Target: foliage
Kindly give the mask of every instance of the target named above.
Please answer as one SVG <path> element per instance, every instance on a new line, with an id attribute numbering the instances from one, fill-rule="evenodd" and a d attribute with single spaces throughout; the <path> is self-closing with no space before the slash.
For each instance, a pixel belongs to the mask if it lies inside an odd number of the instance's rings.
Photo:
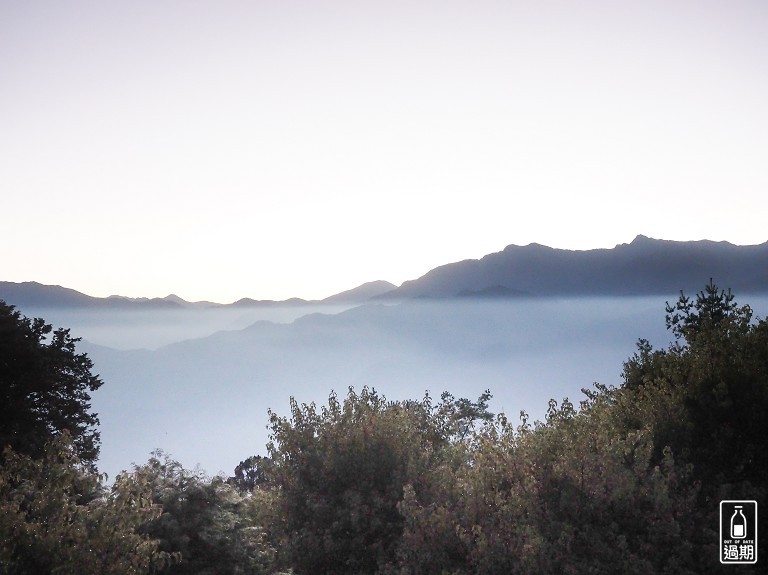
<path id="1" fill-rule="evenodd" d="M 522 424 L 515 429 L 503 415 L 477 433 L 468 464 L 459 468 L 439 501 L 426 504 L 411 494 L 400 508 L 408 519 L 407 543 L 414 546 L 407 555 L 416 558 L 421 542 L 430 541 L 422 549 L 431 560 L 443 558 L 436 570 L 404 568 L 405 573 L 568 573 L 599 572 L 647 573 L 690 562 L 691 547 L 686 543 L 685 523 L 691 512 L 696 490 L 684 465 L 680 467 L 669 450 L 659 466 L 652 463 L 652 429 L 648 428 L 635 432 L 624 432 L 615 405 L 627 401 L 622 391 L 602 389 L 578 413 L 567 399 L 560 406 L 551 402 L 547 422 L 530 425 L 524 415 Z"/>
<path id="2" fill-rule="evenodd" d="M 425 489 L 430 480 L 429 472 L 442 459 L 449 444 L 445 432 L 447 422 L 432 405 L 428 395 L 422 402 L 388 402 L 374 391 L 364 387 L 358 395 L 352 388 L 342 402 L 332 393 L 327 406 L 301 405 L 291 400 L 291 418 L 280 417 L 270 411 L 272 433 L 269 448 L 273 463 L 275 481 L 281 492 L 281 510 L 284 517 L 291 563 L 297 573 L 370 573 L 393 568 L 405 521 L 398 509 L 406 485 L 418 493 Z"/>
<path id="3" fill-rule="evenodd" d="M 160 515 L 160 509 L 153 504 L 146 475 L 138 473 L 120 475 L 110 488 L 103 487 L 99 476 L 79 459 L 68 436 L 64 435 L 46 444 L 42 457 L 35 459 L 6 448 L 0 472 L 0 572 L 6 574 L 87 574 L 121 575 L 145 573 L 163 567 L 172 558 L 158 551 L 157 542 L 138 532 L 139 526 Z"/>
<path id="4" fill-rule="evenodd" d="M 387 403 L 374 392 L 350 393 L 342 404 L 333 394 L 326 409 L 292 402 L 291 419 L 271 415 L 273 438 L 271 450 L 291 562 L 297 573 L 505 574 L 594 573 L 694 573 L 719 571 L 717 545 L 718 501 L 725 498 L 749 498 L 764 502 L 766 489 L 765 435 L 768 413 L 768 323 L 753 320 L 749 306 L 738 307 L 730 291 L 722 291 L 712 281 L 692 301 L 683 294 L 675 306 L 667 305 L 667 325 L 677 339 L 668 349 L 654 350 L 646 340 L 639 340 L 637 353 L 624 364 L 624 384 L 618 389 L 595 384 L 577 408 L 571 401 L 550 402 L 546 420 L 530 424 L 524 412 L 517 428 L 502 414 L 494 419 L 488 410 L 488 391 L 475 402 L 443 394 L 441 403 Z"/>
<path id="5" fill-rule="evenodd" d="M 495 415 L 488 410 L 489 401 L 493 397 L 489 390 L 485 390 L 474 403 L 466 398 L 457 399 L 447 391 L 441 395 L 441 403 L 438 409 L 442 417 L 446 418 L 449 425 L 449 433 L 452 439 L 463 442 L 471 433 L 475 431 L 477 422 L 490 422 Z"/>
<path id="6" fill-rule="evenodd" d="M 146 464 L 135 468 L 135 472 L 147 478 L 153 503 L 162 507 L 162 514 L 142 527 L 142 532 L 159 541 L 159 549 L 174 554 L 181 559 L 170 566 L 168 572 L 172 574 L 254 574 L 271 572 L 277 553 L 268 540 L 268 531 L 261 526 L 266 517 L 262 510 L 270 506 L 269 494 L 243 495 L 221 477 L 209 478 L 199 471 L 187 470 L 162 452 L 157 450 Z"/>
<path id="7" fill-rule="evenodd" d="M 625 366 L 626 385 L 632 387 L 656 381 L 678 389 L 684 414 L 667 434 L 669 443 L 678 451 L 687 454 L 699 478 L 717 484 L 733 484 L 747 482 L 764 486 L 768 480 L 768 468 L 762 456 L 768 446 L 764 430 L 768 424 L 768 323 L 764 320 L 752 322 L 752 312 L 749 306 L 738 307 L 730 290 L 721 290 L 711 281 L 693 302 L 682 293 L 675 307 L 667 305 L 667 325 L 679 340 L 665 352 L 648 351 L 631 359 Z"/>
<path id="8" fill-rule="evenodd" d="M 653 350 L 648 341 L 640 340 L 637 353 L 624 364 L 624 385 L 617 390 L 596 384 L 577 409 L 570 401 L 550 402 L 546 421 L 529 424 L 526 414 L 516 429 L 501 415 L 474 434 L 465 464 L 456 468 L 454 474 L 438 473 L 431 502 L 409 491 L 399 508 L 407 520 L 400 557 L 401 573 L 693 573 L 722 571 L 717 556 L 718 502 L 722 499 L 754 499 L 764 504 L 768 477 L 763 456 L 767 447 L 764 431 L 768 412 L 768 325 L 764 320 L 752 324 L 749 306 L 739 307 L 729 291 L 721 291 L 711 282 L 692 302 L 683 293 L 677 307 L 668 306 L 668 326 L 678 338 L 667 350 Z"/>
<path id="9" fill-rule="evenodd" d="M 269 481 L 270 465 L 270 459 L 256 454 L 240 462 L 234 471 L 234 475 L 228 479 L 228 482 L 242 492 L 252 492 L 258 488 L 264 486 Z"/>
<path id="10" fill-rule="evenodd" d="M 735 297 L 730 288 L 726 291 L 718 288 L 711 278 L 704 290 L 698 293 L 694 302 L 681 291 L 679 298 L 674 307 L 667 302 L 666 309 L 666 318 L 667 328 L 671 330 L 678 339 L 685 339 L 689 344 L 693 342 L 698 334 L 711 331 L 716 328 L 721 330 L 729 324 L 734 324 L 734 327 L 743 329 L 749 322 L 751 318 L 751 309 L 747 306 L 739 308 L 734 301 Z"/>
<path id="11" fill-rule="evenodd" d="M 98 420 L 95 414 L 90 412 L 90 392 L 102 386 L 102 381 L 91 373 L 92 363 L 86 354 L 77 354 L 76 343 L 79 339 L 70 337 L 69 329 L 54 330 L 40 318 L 30 319 L 23 316 L 11 306 L 0 300 L 0 447 L 9 446 L 16 452 L 38 457 L 43 455 L 45 443 L 67 430 L 72 439 L 72 447 L 82 462 L 93 463 L 98 455 L 99 445 Z"/>

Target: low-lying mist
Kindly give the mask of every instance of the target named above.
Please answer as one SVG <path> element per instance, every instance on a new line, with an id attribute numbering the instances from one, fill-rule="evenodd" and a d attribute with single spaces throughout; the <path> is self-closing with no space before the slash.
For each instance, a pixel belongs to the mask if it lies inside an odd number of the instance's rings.
<path id="1" fill-rule="evenodd" d="M 549 399 L 568 397 L 576 404 L 582 397 L 580 390 L 596 381 L 619 386 L 623 362 L 635 352 L 637 338 L 646 338 L 657 347 L 665 347 L 673 336 L 665 330 L 664 304 L 675 297 L 628 297 L 620 298 L 530 299 L 494 301 L 413 301 L 395 305 L 366 305 L 341 311 L 337 309 L 298 317 L 290 323 L 276 323 L 290 316 L 261 317 L 243 329 L 235 329 L 258 315 L 196 315 L 172 317 L 160 315 L 128 317 L 117 314 L 112 325 L 104 314 L 97 321 L 87 317 L 89 340 L 80 347 L 88 352 L 105 383 L 93 396 L 93 406 L 100 416 L 102 440 L 100 468 L 112 477 L 133 462 L 142 463 L 153 449 L 161 448 L 188 467 L 201 466 L 210 473 L 231 473 L 238 462 L 253 454 L 266 454 L 268 409 L 287 415 L 291 395 L 301 402 L 325 403 L 332 389 L 342 396 L 349 387 L 371 386 L 390 399 L 421 399 L 426 391 L 437 401 L 443 391 L 475 400 L 486 388 L 493 392 L 492 412 L 504 411 L 512 421 L 525 409 L 533 419 L 543 419 Z M 116 350 L 104 344 L 143 340 L 143 348 L 162 339 L 176 336 L 177 342 L 156 349 Z M 746 300 L 762 317 L 768 309 L 768 297 Z M 195 340 L 196 335 L 209 333 L 213 326 L 230 328 Z"/>
<path id="2" fill-rule="evenodd" d="M 72 335 L 93 343 L 121 350 L 144 349 L 152 350 L 183 340 L 203 338 L 223 330 L 240 330 L 258 321 L 269 321 L 277 323 L 289 323 L 300 317 L 314 312 L 337 313 L 349 309 L 352 305 L 309 304 L 296 306 L 284 305 L 244 307 L 227 306 L 202 308 L 158 309 L 118 309 L 22 308 L 27 317 L 43 317 L 51 325 L 71 328 Z"/>

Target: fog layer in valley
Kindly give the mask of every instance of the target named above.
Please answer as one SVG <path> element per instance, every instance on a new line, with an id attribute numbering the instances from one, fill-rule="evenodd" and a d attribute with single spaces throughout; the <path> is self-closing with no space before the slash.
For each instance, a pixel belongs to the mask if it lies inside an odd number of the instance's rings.
<path id="1" fill-rule="evenodd" d="M 228 306 L 172 309 L 93 309 L 49 307 L 21 307 L 22 312 L 29 317 L 42 317 L 52 325 L 70 328 L 72 335 L 96 344 L 121 350 L 142 349 L 154 349 L 184 340 L 202 338 L 224 330 L 238 330 L 263 320 L 279 323 L 288 323 L 302 316 L 315 312 L 336 313 L 349 309 L 352 305 L 292 305 L 241 307 Z"/>
<path id="2" fill-rule="evenodd" d="M 161 448 L 190 468 L 198 464 L 210 473 L 231 473 L 237 463 L 252 454 L 266 454 L 268 408 L 287 416 L 291 395 L 301 402 L 325 403 L 332 389 L 343 396 L 349 386 L 371 386 L 391 399 L 419 399 L 428 391 L 436 402 L 443 391 L 474 399 L 487 388 L 493 393 L 492 411 L 503 411 L 514 421 L 523 408 L 535 419 L 544 417 L 548 399 L 568 397 L 576 404 L 582 397 L 580 390 L 596 381 L 619 386 L 623 361 L 634 353 L 637 338 L 647 338 L 657 347 L 667 346 L 672 335 L 665 330 L 664 305 L 672 296 L 615 298 L 413 301 L 395 305 L 366 305 L 338 312 L 338 308 L 299 317 L 289 324 L 290 315 L 274 315 L 278 310 L 216 314 L 197 310 L 133 314 L 106 312 L 71 319 L 72 333 L 89 337 L 79 348 L 88 352 L 105 384 L 93 396 L 93 405 L 101 420 L 102 443 L 100 469 L 111 475 L 146 460 L 151 450 Z M 768 307 L 768 297 L 740 298 L 764 318 Z M 157 349 L 117 350 L 103 344 L 129 348 L 131 341 L 149 349 L 164 338 L 178 341 Z M 191 338 L 208 333 L 216 326 L 230 329 L 197 339 Z M 60 317 L 45 317 L 51 323 L 66 325 Z M 241 323 L 259 317 L 263 318 L 240 330 Z"/>

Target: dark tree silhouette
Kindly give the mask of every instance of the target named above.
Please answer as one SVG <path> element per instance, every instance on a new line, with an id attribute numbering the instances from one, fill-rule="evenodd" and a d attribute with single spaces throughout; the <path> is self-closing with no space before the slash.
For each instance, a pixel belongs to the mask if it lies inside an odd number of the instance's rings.
<path id="1" fill-rule="evenodd" d="M 751 309 L 747 306 L 739 308 L 735 301 L 735 297 L 730 288 L 721 291 L 711 278 L 703 291 L 698 293 L 695 302 L 681 291 L 679 298 L 675 305 L 666 304 L 666 327 L 671 330 L 677 338 L 686 340 L 690 343 L 701 331 L 711 329 L 726 321 L 740 319 L 748 324 L 751 318 Z"/>
<path id="2" fill-rule="evenodd" d="M 99 446 L 98 420 L 96 414 L 90 411 L 90 393 L 100 387 L 103 382 L 91 372 L 93 364 L 86 354 L 76 352 L 76 343 L 80 338 L 72 338 L 68 329 L 54 329 L 41 318 L 30 319 L 25 317 L 11 305 L 0 300 L 0 447 L 10 446 L 15 452 L 37 457 L 42 455 L 46 443 L 66 430 L 71 436 L 75 453 L 83 462 L 93 465 L 98 456 Z"/>
<path id="3" fill-rule="evenodd" d="M 271 461 L 268 458 L 257 455 L 249 457 L 236 466 L 234 472 L 234 476 L 229 478 L 228 482 L 241 491 L 252 492 L 255 488 L 268 482 L 268 472 Z"/>

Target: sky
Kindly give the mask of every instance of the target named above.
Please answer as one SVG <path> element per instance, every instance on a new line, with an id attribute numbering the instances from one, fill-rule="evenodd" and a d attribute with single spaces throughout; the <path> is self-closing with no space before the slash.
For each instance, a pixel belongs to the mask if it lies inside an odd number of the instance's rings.
<path id="1" fill-rule="evenodd" d="M 173 292 L 189 300 L 321 298 L 378 278 L 399 284 L 436 266 L 534 242 L 565 249 L 611 248 L 639 234 L 670 240 L 708 239 L 749 245 L 768 242 L 768 3 L 763 0 L 532 1 L 370 0 L 282 1 L 235 0 L 27 1 L 0 0 L 0 280 L 60 284 L 96 296 L 161 297 Z"/>

